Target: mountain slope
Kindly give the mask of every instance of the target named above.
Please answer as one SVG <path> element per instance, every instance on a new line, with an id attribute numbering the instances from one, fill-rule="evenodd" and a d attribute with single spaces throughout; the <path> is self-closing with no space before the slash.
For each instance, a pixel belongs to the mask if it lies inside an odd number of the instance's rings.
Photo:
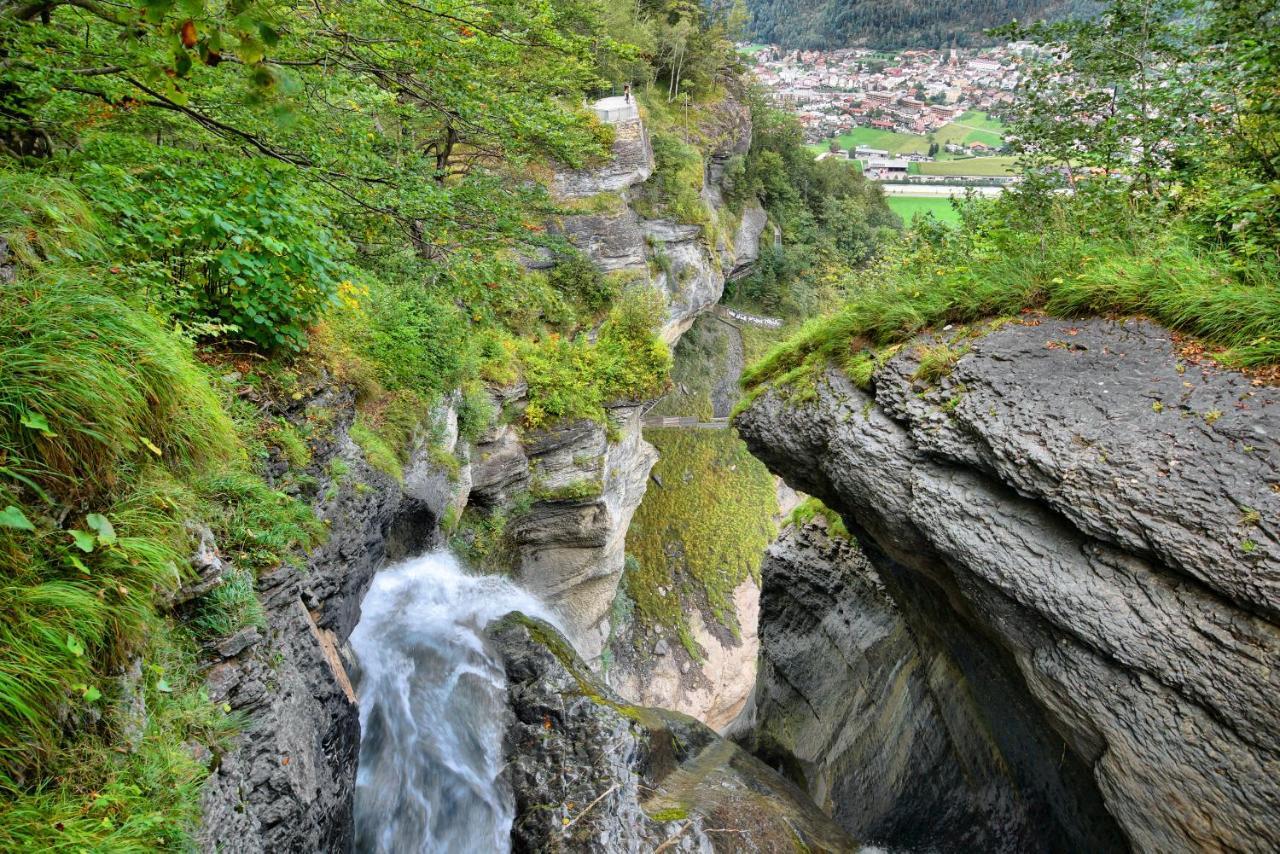
<path id="1" fill-rule="evenodd" d="M 925 0 L 884 0 L 878 3 L 867 0 L 748 0 L 753 35 L 759 40 L 795 48 L 826 49 L 859 45 L 881 48 L 965 46 L 984 43 L 983 31 L 1015 20 L 1057 18 L 1090 13 L 1098 9 L 1094 0 L 954 0 L 948 3 L 936 3 Z"/>

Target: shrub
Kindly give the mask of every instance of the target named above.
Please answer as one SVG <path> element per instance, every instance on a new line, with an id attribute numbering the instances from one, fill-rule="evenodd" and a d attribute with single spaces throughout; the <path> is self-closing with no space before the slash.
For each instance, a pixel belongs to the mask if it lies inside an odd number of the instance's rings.
<path id="1" fill-rule="evenodd" d="M 605 276 L 586 256 L 579 252 L 571 252 L 559 256 L 555 265 L 548 274 L 548 282 L 553 288 L 575 300 L 593 314 L 602 310 L 612 303 L 619 293 L 615 282 Z"/>
<path id="2" fill-rule="evenodd" d="M 430 397 L 455 387 L 478 370 L 483 339 L 477 335 L 464 311 L 447 295 L 419 282 L 410 281 L 394 284 L 380 283 L 372 289 L 366 315 L 348 318 L 345 329 L 357 349 L 374 363 L 381 381 L 389 390 L 408 389 Z"/>
<path id="3" fill-rule="evenodd" d="M 117 268 L 186 324 L 214 321 L 264 349 L 302 350 L 307 345 L 306 331 L 335 300 L 342 272 L 336 260 L 343 252 L 329 228 L 327 212 L 312 201 L 313 197 L 294 171 L 261 158 L 219 158 L 167 150 L 163 160 L 147 162 L 132 144 L 104 144 L 90 153 L 96 159 L 86 165 L 86 187 L 115 225 L 109 243 L 124 262 Z"/>
<path id="4" fill-rule="evenodd" d="M 556 421 L 583 418 L 605 423 L 605 404 L 616 401 L 638 401 L 656 397 L 666 388 L 671 360 L 669 348 L 653 333 L 666 313 L 662 294 L 644 285 L 627 290 L 601 328 L 595 342 L 584 335 L 569 340 L 553 334 L 536 343 L 522 346 L 521 359 L 529 389 L 529 402 L 524 414 L 524 423 L 530 428 L 542 428 Z"/>

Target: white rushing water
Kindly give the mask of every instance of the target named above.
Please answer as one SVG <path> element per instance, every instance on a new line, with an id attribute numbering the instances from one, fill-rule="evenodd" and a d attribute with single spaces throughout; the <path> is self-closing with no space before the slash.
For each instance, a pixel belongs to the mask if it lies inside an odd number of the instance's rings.
<path id="1" fill-rule="evenodd" d="M 379 572 L 363 601 L 361 619 L 350 639 L 360 665 L 359 703 L 362 734 L 355 798 L 357 850 L 364 852 L 507 852 L 513 812 L 511 793 L 499 784 L 505 717 L 505 683 L 503 667 L 482 640 L 485 625 L 513 610 L 551 620 L 542 603 L 503 577 L 468 575 L 448 552 L 433 552 Z"/>

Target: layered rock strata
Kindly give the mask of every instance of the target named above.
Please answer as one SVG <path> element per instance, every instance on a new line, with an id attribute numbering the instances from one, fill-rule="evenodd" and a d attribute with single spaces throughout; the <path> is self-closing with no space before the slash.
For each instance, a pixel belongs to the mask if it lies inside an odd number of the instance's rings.
<path id="1" fill-rule="evenodd" d="M 865 392 L 834 370 L 823 375 L 811 402 L 792 404 L 784 390 L 768 390 L 736 422 L 753 451 L 796 487 L 822 498 L 854 528 L 874 571 L 921 651 L 931 648 L 929 675 L 939 714 L 972 709 L 998 768 L 1019 794 L 1018 809 L 1045 849 L 1100 850 L 1126 844 L 1143 851 L 1273 850 L 1280 845 L 1280 725 L 1280 393 L 1233 372 L 1181 357 L 1168 332 L 1146 322 L 1093 321 L 1016 323 L 972 340 L 921 339 L 886 362 Z M 856 595 L 841 602 L 851 627 L 830 626 L 835 646 L 849 645 L 845 633 L 885 612 Z M 839 760 L 794 737 L 774 740 L 801 765 Z M 880 815 L 891 817 L 904 799 L 872 778 L 849 785 L 886 798 Z M 920 360 L 937 361 L 938 347 L 948 347 L 955 369 L 929 383 Z M 855 738 L 869 726 L 864 710 L 832 730 L 831 738 Z M 861 806 L 832 797 L 835 812 L 851 828 Z M 806 667 L 831 666 L 830 650 L 798 655 Z M 852 763 L 829 776 L 832 790 L 859 772 Z M 940 692 L 935 666 L 959 671 L 940 680 L 959 698 Z M 913 728 L 898 728 L 894 747 L 907 750 Z M 778 723 L 802 714 L 788 707 Z"/>

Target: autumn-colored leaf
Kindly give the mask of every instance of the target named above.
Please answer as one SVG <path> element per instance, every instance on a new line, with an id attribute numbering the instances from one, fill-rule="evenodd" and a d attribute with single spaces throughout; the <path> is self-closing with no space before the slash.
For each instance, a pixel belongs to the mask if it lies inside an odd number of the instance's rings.
<path id="1" fill-rule="evenodd" d="M 180 34 L 183 47 L 189 49 L 194 47 L 197 42 L 197 34 L 195 25 L 192 20 L 188 19 L 181 24 Z"/>

